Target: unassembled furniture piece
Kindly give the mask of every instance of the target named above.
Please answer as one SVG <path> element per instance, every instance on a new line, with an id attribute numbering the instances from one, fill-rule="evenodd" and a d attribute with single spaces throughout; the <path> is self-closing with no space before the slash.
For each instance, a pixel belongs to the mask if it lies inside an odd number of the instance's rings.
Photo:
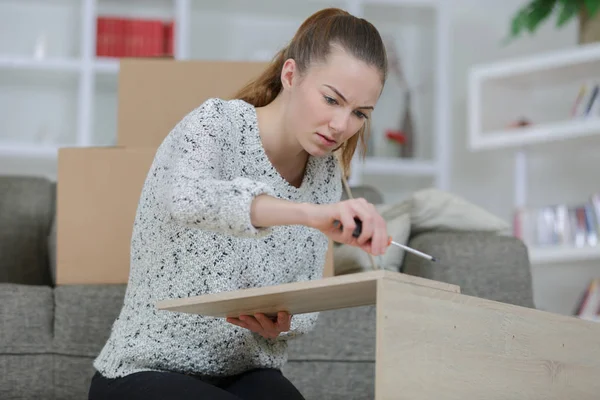
<path id="1" fill-rule="evenodd" d="M 394 272 L 380 270 L 326 278 L 321 280 L 247 289 L 179 299 L 166 299 L 157 304 L 158 309 L 222 317 L 262 312 L 270 316 L 281 310 L 294 314 L 370 305 L 376 305 L 375 399 L 379 400 L 478 399 L 500 400 L 521 398 L 546 400 L 597 399 L 600 388 L 600 324 L 576 318 L 461 294 L 458 286 Z"/>

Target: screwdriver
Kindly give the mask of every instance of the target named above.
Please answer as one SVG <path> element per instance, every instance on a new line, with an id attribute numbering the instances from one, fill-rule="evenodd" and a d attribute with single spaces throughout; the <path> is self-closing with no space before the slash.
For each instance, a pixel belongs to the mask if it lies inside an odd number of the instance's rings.
<path id="1" fill-rule="evenodd" d="M 399 247 L 409 252 L 436 263 L 437 259 L 435 257 L 419 251 L 410 247 L 397 242 L 393 241 L 391 235 L 388 240 L 388 245 L 394 245 Z M 358 218 L 355 217 L 354 220 L 356 225 L 354 230 L 352 234 L 353 237 L 358 238 L 362 231 L 362 221 Z M 340 229 L 342 229 L 341 221 L 335 220 L 334 223 L 335 226 L 340 226 Z"/>

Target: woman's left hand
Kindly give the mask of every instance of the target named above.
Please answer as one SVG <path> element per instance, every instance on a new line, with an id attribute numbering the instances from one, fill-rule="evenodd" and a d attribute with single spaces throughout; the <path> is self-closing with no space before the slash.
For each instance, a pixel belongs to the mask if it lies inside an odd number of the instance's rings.
<path id="1" fill-rule="evenodd" d="M 254 314 L 254 316 L 248 315 L 242 315 L 237 318 L 229 317 L 225 320 L 230 323 L 252 331 L 253 332 L 257 333 L 266 338 L 271 339 L 278 337 L 281 332 L 286 332 L 290 330 L 291 320 L 292 317 L 288 312 L 283 311 L 278 312 L 277 319 L 273 320 L 261 313 Z"/>

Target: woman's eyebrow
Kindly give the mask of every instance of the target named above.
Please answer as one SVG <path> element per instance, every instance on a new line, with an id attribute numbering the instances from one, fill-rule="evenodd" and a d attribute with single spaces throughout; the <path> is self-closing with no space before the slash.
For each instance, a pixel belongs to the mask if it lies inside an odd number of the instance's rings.
<path id="1" fill-rule="evenodd" d="M 327 84 L 323 85 L 329 88 L 333 91 L 345 102 L 347 102 L 347 99 L 334 87 L 330 85 Z M 374 110 L 374 107 L 372 106 L 360 106 L 362 107 L 358 107 L 358 109 L 369 109 Z"/>

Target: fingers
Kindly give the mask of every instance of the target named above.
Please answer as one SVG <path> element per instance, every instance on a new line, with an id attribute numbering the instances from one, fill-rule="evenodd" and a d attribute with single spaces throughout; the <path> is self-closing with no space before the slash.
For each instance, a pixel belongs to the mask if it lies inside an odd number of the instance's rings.
<path id="1" fill-rule="evenodd" d="M 362 224 L 361 234 L 357 239 L 358 245 L 363 245 L 367 243 L 373 237 L 375 225 L 375 215 L 373 214 L 374 208 L 370 203 L 363 199 L 358 199 L 353 206 L 359 219 L 361 220 Z"/>
<path id="2" fill-rule="evenodd" d="M 388 235 L 386 222 L 378 212 L 375 206 L 364 199 L 360 198 L 346 201 L 345 206 L 341 207 L 340 213 L 342 216 L 342 223 L 344 224 L 343 241 L 345 243 L 361 247 L 364 250 L 374 255 L 379 255 L 384 254 L 388 246 Z M 352 238 L 352 233 L 355 226 L 354 217 L 360 218 L 362 224 L 361 235 L 356 239 Z M 343 221 L 352 221 L 350 227 L 345 226 L 348 222 Z"/>
<path id="3" fill-rule="evenodd" d="M 263 330 L 261 325 L 254 317 L 247 315 L 239 315 L 239 320 L 246 324 L 247 328 L 248 329 L 254 332 L 260 333 Z"/>
<path id="4" fill-rule="evenodd" d="M 390 245 L 390 235 L 387 228 L 387 223 L 382 216 L 378 214 L 379 215 L 378 222 L 378 228 L 375 230 L 381 234 L 376 239 L 377 243 L 379 243 L 379 254 L 385 254 Z"/>
<path id="5" fill-rule="evenodd" d="M 247 323 L 246 323 L 242 321 L 239 318 L 229 317 L 225 320 L 228 322 L 232 324 L 246 329 L 250 329 Z"/>
<path id="6" fill-rule="evenodd" d="M 371 217 L 370 223 L 372 224 L 371 251 L 373 255 L 380 255 L 384 254 L 388 246 L 389 236 L 387 230 L 387 225 L 384 219 L 377 211 L 373 204 L 369 204 L 368 206 Z"/>
<path id="7" fill-rule="evenodd" d="M 343 243 L 350 244 L 356 240 L 352 236 L 352 235 L 356 226 L 354 219 L 355 213 L 353 209 L 347 206 L 345 207 L 341 207 L 340 212 L 340 218 L 342 225 L 343 232 L 342 230 L 341 240 Z"/>
<path id="8" fill-rule="evenodd" d="M 274 321 L 262 313 L 258 313 L 253 316 L 246 315 L 242 315 L 238 318 L 230 317 L 226 318 L 226 321 L 235 325 L 259 334 L 264 337 L 272 339 L 278 337 L 281 332 L 285 332 L 290 330 L 291 320 L 291 315 L 284 311 L 278 313 L 277 317 Z"/>
<path id="9" fill-rule="evenodd" d="M 270 338 L 276 338 L 280 333 L 277 328 L 275 324 L 272 320 L 261 313 L 255 314 L 255 319 L 259 322 L 264 333 L 263 336 Z"/>
<path id="10" fill-rule="evenodd" d="M 278 313 L 277 321 L 276 325 L 279 332 L 286 332 L 290 330 L 291 328 L 291 321 L 292 315 L 286 312 L 283 311 Z"/>

